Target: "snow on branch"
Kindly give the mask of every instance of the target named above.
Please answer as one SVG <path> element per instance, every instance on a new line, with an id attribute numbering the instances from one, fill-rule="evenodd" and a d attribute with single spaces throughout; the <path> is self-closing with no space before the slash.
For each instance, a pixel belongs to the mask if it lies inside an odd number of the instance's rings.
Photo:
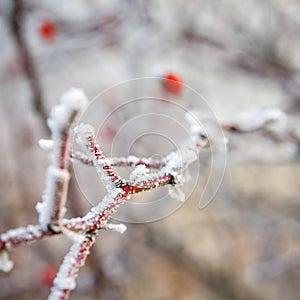
<path id="1" fill-rule="evenodd" d="M 108 160 L 111 166 L 116 167 L 134 167 L 140 165 L 144 165 L 148 168 L 153 169 L 159 169 L 164 166 L 164 162 L 162 160 L 150 158 L 139 158 L 135 156 L 131 155 L 127 157 L 120 157 L 108 158 Z M 80 151 L 76 151 L 72 150 L 70 154 L 70 159 L 71 157 L 72 161 L 79 162 L 85 165 L 91 166 L 95 166 L 94 163 L 93 159 L 89 157 L 85 154 Z M 47 143 L 45 146 L 46 150 L 47 148 Z"/>
<path id="2" fill-rule="evenodd" d="M 60 104 L 54 107 L 48 120 L 48 125 L 51 131 L 52 139 L 49 141 L 42 140 L 40 143 L 41 147 L 49 152 L 49 160 L 50 164 L 47 170 L 46 179 L 46 187 L 43 196 L 42 202 L 38 203 L 36 207 L 39 214 L 39 223 L 45 227 L 50 226 L 54 230 L 58 231 L 59 223 L 65 213 L 65 206 L 68 188 L 68 184 L 70 176 L 68 169 L 69 165 L 70 142 L 71 130 L 73 125 L 79 115 L 87 105 L 87 98 L 81 89 L 72 88 L 62 95 Z"/>
<path id="3" fill-rule="evenodd" d="M 63 300 L 68 299 L 70 291 L 76 289 L 76 281 L 80 269 L 85 263 L 86 258 L 90 252 L 90 248 L 91 248 L 95 241 L 95 234 L 88 234 L 83 241 L 79 242 L 75 242 L 71 247 L 68 253 L 65 257 L 62 264 L 59 269 L 58 273 L 54 281 L 48 300 Z"/>
<path id="4" fill-rule="evenodd" d="M 282 110 L 276 109 L 252 109 L 250 110 L 241 112 L 229 121 L 222 122 L 221 126 L 228 138 L 230 150 L 228 154 L 228 159 L 230 163 L 240 163 L 252 161 L 264 163 L 281 163 L 285 161 L 292 161 L 299 158 L 300 138 L 300 129 L 293 123 L 293 119 L 288 117 Z M 252 142 L 249 143 L 249 138 Z"/>
<path id="5" fill-rule="evenodd" d="M 126 230 L 126 226 L 122 224 L 112 224 L 108 223 L 111 217 L 121 205 L 130 199 L 132 195 L 165 186 L 169 186 L 169 196 L 179 201 L 185 201 L 185 196 L 180 187 L 187 182 L 187 172 L 189 165 L 198 159 L 200 151 L 210 145 L 210 141 L 194 114 L 188 112 L 186 119 L 190 126 L 190 137 L 180 146 L 178 150 L 170 153 L 160 160 L 156 160 L 149 158 L 140 158 L 133 156 L 117 158 L 106 158 L 95 139 L 95 130 L 91 125 L 81 124 L 75 128 L 76 142 L 84 151 L 71 151 L 70 140 L 73 125 L 88 101 L 81 90 L 73 88 L 65 93 L 62 97 L 59 105 L 55 106 L 51 113 L 48 123 L 52 135 L 50 140 L 40 140 L 40 147 L 49 153 L 49 166 L 46 172 L 46 186 L 41 202 L 36 206 L 39 216 L 39 224 L 10 230 L 0 235 L 0 270 L 9 271 L 14 264 L 8 259 L 7 250 L 59 234 L 65 234 L 73 243 L 60 268 L 48 299 L 67 299 L 71 290 L 75 288 L 79 269 L 83 266 L 98 233 L 102 229 L 116 231 L 122 233 Z M 70 160 L 78 161 L 95 168 L 100 177 L 106 184 L 107 194 L 85 216 L 68 219 L 64 219 L 66 199 L 70 175 L 68 170 Z M 221 127 L 229 136 L 229 143 L 231 143 L 236 132 L 240 135 L 263 131 L 264 134 L 276 141 L 284 142 L 285 138 L 299 147 L 300 143 L 300 134 L 286 120 L 285 114 L 277 110 L 242 114 L 230 122 L 221 123 Z M 134 167 L 128 179 L 121 178 L 115 171 L 115 167 Z"/>
<path id="6" fill-rule="evenodd" d="M 108 223 L 104 228 L 105 230 L 109 230 L 121 233 L 122 235 L 127 229 L 126 225 L 122 224 L 116 224 Z"/>
<path id="7" fill-rule="evenodd" d="M 285 113 L 279 109 L 253 109 L 244 111 L 236 115 L 234 119 L 230 122 L 228 124 L 224 123 L 222 128 L 225 130 L 233 130 L 241 132 L 251 132 L 263 129 L 268 129 L 266 128 L 272 129 L 282 127 L 286 127 L 287 121 L 287 117 Z"/>
<path id="8" fill-rule="evenodd" d="M 75 133 L 78 135 L 76 140 L 81 146 L 85 146 L 92 156 L 94 165 L 95 165 L 98 172 L 102 180 L 106 183 L 106 187 L 108 191 L 115 187 L 120 187 L 123 183 L 122 179 L 117 175 L 109 161 L 103 154 L 99 147 L 95 141 L 95 134 L 94 130 L 92 126 L 88 124 L 81 124 L 75 128 Z"/>

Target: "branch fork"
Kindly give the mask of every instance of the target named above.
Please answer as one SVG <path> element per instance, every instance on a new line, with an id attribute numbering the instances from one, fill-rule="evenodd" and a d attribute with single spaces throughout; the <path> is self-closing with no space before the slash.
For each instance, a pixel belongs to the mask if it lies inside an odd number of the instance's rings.
<path id="1" fill-rule="evenodd" d="M 93 244 L 101 229 L 123 233 L 126 229 L 125 224 L 112 224 L 108 222 L 112 215 L 117 211 L 118 207 L 130 199 L 132 195 L 167 185 L 173 187 L 170 195 L 180 201 L 184 201 L 184 196 L 179 187 L 184 183 L 184 174 L 189 164 L 196 160 L 202 145 L 206 144 L 207 140 L 205 136 L 195 136 L 184 146 L 177 151 L 170 154 L 161 160 L 131 156 L 127 158 L 106 158 L 96 141 L 94 128 L 88 124 L 80 124 L 74 130 L 76 137 L 76 142 L 83 151 L 72 151 L 70 144 L 73 127 L 80 115 L 84 110 L 88 99 L 80 89 L 72 88 L 61 97 L 60 104 L 54 107 L 48 121 L 48 125 L 51 131 L 51 140 L 40 140 L 39 144 L 49 155 L 49 166 L 46 173 L 46 186 L 41 200 L 36 207 L 39 218 L 39 224 L 11 230 L 0 235 L 0 268 L 4 271 L 9 271 L 12 267 L 12 263 L 9 259 L 6 251 L 21 245 L 28 244 L 54 235 L 63 234 L 71 240 L 73 244 L 64 259 L 54 282 L 48 299 L 55 300 L 67 300 L 70 293 L 76 286 L 76 280 L 79 270 L 83 266 Z M 103 199 L 84 216 L 70 219 L 64 219 L 70 175 L 69 166 L 71 159 L 95 167 L 100 179 L 104 182 L 107 193 Z M 116 171 L 114 167 L 134 167 L 128 180 L 121 178 Z"/>

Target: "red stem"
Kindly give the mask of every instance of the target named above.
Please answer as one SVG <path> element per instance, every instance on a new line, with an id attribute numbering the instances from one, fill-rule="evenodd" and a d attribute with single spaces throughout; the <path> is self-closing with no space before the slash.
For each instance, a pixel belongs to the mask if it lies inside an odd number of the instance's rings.
<path id="1" fill-rule="evenodd" d="M 54 285 L 51 289 L 51 292 L 48 298 L 49 299 L 65 300 L 68 299 L 70 292 L 75 288 L 75 280 L 77 279 L 80 268 L 85 264 L 86 259 L 90 252 L 90 248 L 91 248 L 95 241 L 95 234 L 91 234 L 86 236 L 83 242 L 79 244 L 77 243 L 73 244 L 73 245 L 68 253 L 65 257 L 63 262 L 54 281 Z M 66 279 L 73 281 L 74 285 L 68 283 L 67 285 L 63 283 Z"/>
<path id="2" fill-rule="evenodd" d="M 93 136 L 89 136 L 91 137 L 88 137 L 89 147 L 91 150 L 97 162 L 102 165 L 102 168 L 105 173 L 108 177 L 113 185 L 117 187 L 121 187 L 123 184 L 123 180 L 116 174 L 111 165 L 103 154 L 98 145 L 97 145 Z"/>
<path id="3" fill-rule="evenodd" d="M 148 168 L 153 169 L 158 169 L 165 166 L 165 162 L 161 160 L 157 159 L 147 158 L 141 158 L 133 157 L 133 159 L 129 157 L 117 157 L 115 158 L 109 158 L 110 163 L 112 167 L 130 167 L 140 165 L 144 165 Z M 86 165 L 90 166 L 94 166 L 94 164 L 93 159 L 90 158 L 81 152 L 79 151 L 71 151 L 70 154 L 70 158 L 74 159 Z"/>

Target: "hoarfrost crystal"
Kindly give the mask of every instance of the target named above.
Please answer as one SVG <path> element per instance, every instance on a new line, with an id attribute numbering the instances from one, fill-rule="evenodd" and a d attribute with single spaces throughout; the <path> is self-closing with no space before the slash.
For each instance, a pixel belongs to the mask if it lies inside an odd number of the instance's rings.
<path id="1" fill-rule="evenodd" d="M 9 272 L 13 267 L 13 262 L 10 260 L 6 251 L 0 251 L 0 270 L 4 272 Z"/>

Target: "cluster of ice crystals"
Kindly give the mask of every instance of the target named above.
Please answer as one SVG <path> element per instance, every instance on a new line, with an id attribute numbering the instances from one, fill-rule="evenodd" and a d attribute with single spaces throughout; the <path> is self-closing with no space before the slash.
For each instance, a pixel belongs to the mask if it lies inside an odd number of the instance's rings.
<path id="1" fill-rule="evenodd" d="M 93 208 L 92 207 L 92 212 L 96 213 L 100 213 L 102 212 L 111 206 L 115 202 L 115 198 L 120 195 L 124 194 L 124 191 L 120 188 L 113 188 L 115 189 L 111 189 L 108 193 L 98 204 L 98 205 Z"/>
<path id="2" fill-rule="evenodd" d="M 69 126 L 70 119 L 73 114 L 82 110 L 83 110 L 87 103 L 87 99 L 84 93 L 81 89 L 73 88 L 64 93 L 61 98 L 60 104 L 54 107 L 51 112 L 50 117 L 48 120 L 48 126 L 51 128 L 52 132 L 58 131 L 60 132 Z"/>
<path id="3" fill-rule="evenodd" d="M 45 139 L 40 139 L 38 142 L 41 149 L 48 152 L 52 150 L 53 148 L 53 144 L 54 146 L 53 140 Z"/>
<path id="4" fill-rule="evenodd" d="M 188 112 L 185 114 L 185 118 L 188 123 L 189 123 L 190 127 L 190 131 L 192 135 L 195 135 L 203 132 L 203 130 L 200 124 L 198 119 L 194 113 L 192 112 Z"/>
<path id="5" fill-rule="evenodd" d="M 13 267 L 13 263 L 9 258 L 7 252 L 2 250 L 1 252 L 0 250 L 0 270 L 4 272 L 9 272 Z"/>
<path id="6" fill-rule="evenodd" d="M 127 227 L 123 224 L 113 224 L 109 223 L 105 225 L 105 229 L 108 230 L 109 230 L 121 233 L 122 235 L 127 229 Z"/>
<path id="7" fill-rule="evenodd" d="M 80 125 L 76 126 L 74 130 L 76 134 L 76 141 L 78 144 L 79 145 L 85 148 L 88 144 L 88 138 L 95 135 L 95 131 L 92 125 L 88 124 L 81 123 Z"/>
<path id="8" fill-rule="evenodd" d="M 71 290 L 75 289 L 76 285 L 75 278 L 76 275 L 70 275 L 70 268 L 76 263 L 76 259 L 79 252 L 81 248 L 81 244 L 79 243 L 74 243 L 71 248 L 68 254 L 66 255 L 57 275 L 54 281 L 54 284 L 52 289 L 57 290 L 65 290 L 63 289 Z M 53 300 L 57 298 L 53 297 Z M 54 296 L 54 293 L 50 293 L 53 295 Z"/>
<path id="9" fill-rule="evenodd" d="M 97 172 L 100 176 L 101 180 L 105 182 L 106 184 L 106 189 L 108 190 L 112 190 L 114 187 L 114 183 L 116 182 L 112 182 L 112 179 L 103 168 L 104 166 L 109 164 L 109 159 L 103 158 L 95 158 L 94 156 L 94 164 L 96 167 Z"/>
<path id="10" fill-rule="evenodd" d="M 78 88 L 72 87 L 61 96 L 61 103 L 67 107 L 74 110 L 78 111 L 83 110 L 86 106 L 88 102 L 87 98 L 83 90 Z"/>
<path id="11" fill-rule="evenodd" d="M 278 109 L 254 109 L 242 112 L 237 115 L 233 123 L 240 129 L 246 131 L 250 131 L 265 127 L 266 126 L 278 126 L 280 127 L 285 125 L 287 121 L 286 114 L 282 111 Z"/>
<path id="12" fill-rule="evenodd" d="M 29 225 L 27 227 L 23 227 L 15 229 L 10 230 L 5 233 L 1 234 L 1 240 L 6 243 L 5 244 L 6 249 L 9 249 L 10 247 L 10 240 L 21 237 L 25 240 L 26 240 L 30 241 L 35 239 L 41 237 L 42 234 L 38 227 L 39 226 Z"/>
<path id="13" fill-rule="evenodd" d="M 142 165 L 137 165 L 133 171 L 130 175 L 129 180 L 131 183 L 135 183 L 136 181 L 141 179 L 149 174 L 149 170 L 145 165 L 141 164 Z"/>
<path id="14" fill-rule="evenodd" d="M 60 131 L 68 126 L 68 123 L 73 113 L 81 110 L 85 107 L 87 103 L 87 99 L 83 91 L 76 88 L 72 88 L 63 94 L 60 100 L 60 104 L 56 106 L 52 109 L 48 123 L 48 124 L 52 131 L 58 130 Z"/>
<path id="15" fill-rule="evenodd" d="M 179 202 L 185 202 L 185 195 L 182 191 L 179 186 L 175 185 L 173 186 L 169 185 L 168 188 L 168 190 L 170 197 L 178 201 Z"/>
<path id="16" fill-rule="evenodd" d="M 131 155 L 129 156 L 128 156 L 127 160 L 130 164 L 135 165 L 138 163 L 139 159 L 138 157 Z"/>
<path id="17" fill-rule="evenodd" d="M 183 144 L 178 150 L 169 154 L 164 160 L 165 166 L 162 171 L 173 175 L 175 181 L 175 185 L 169 185 L 169 195 L 174 199 L 180 202 L 185 202 L 185 195 L 180 188 L 180 185 L 189 180 L 188 175 L 187 169 L 188 165 L 197 160 L 198 156 L 199 144 L 203 146 L 208 142 L 203 133 L 203 129 L 200 124 L 196 116 L 192 112 L 188 112 L 185 116 L 186 120 L 190 124 L 191 139 Z M 204 138 L 201 137 L 202 134 Z"/>
<path id="18" fill-rule="evenodd" d="M 37 211 L 39 215 L 39 223 L 44 226 L 46 226 L 50 223 L 51 215 L 52 215 L 55 204 L 55 199 L 57 184 L 59 182 L 63 182 L 67 183 L 70 177 L 70 175 L 68 171 L 67 170 L 63 170 L 53 166 L 49 166 L 47 170 L 46 179 L 46 190 L 45 190 L 42 198 L 42 202 L 37 203 L 36 208 Z"/>
<path id="19" fill-rule="evenodd" d="M 166 174 L 171 174 L 174 178 L 176 184 L 180 184 L 183 183 L 183 179 L 184 179 L 182 174 L 187 165 L 186 166 L 186 162 L 183 160 L 183 156 L 180 150 L 175 152 L 171 152 L 165 159 L 165 166 L 166 167 L 162 168 L 162 172 Z"/>

